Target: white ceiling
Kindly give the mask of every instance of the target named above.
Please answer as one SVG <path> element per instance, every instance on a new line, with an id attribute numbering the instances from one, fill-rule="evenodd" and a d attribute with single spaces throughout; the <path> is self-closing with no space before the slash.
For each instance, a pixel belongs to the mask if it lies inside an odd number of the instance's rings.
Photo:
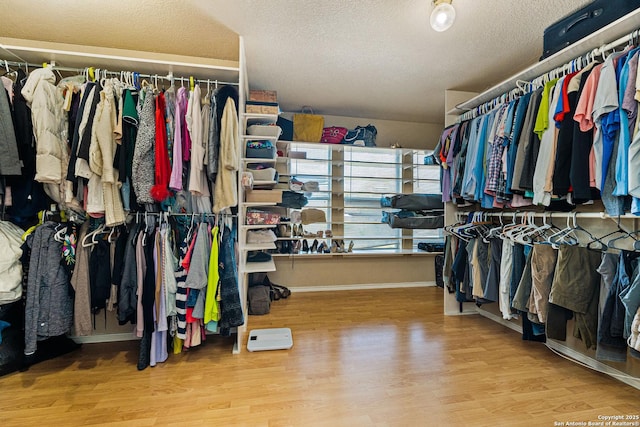
<path id="1" fill-rule="evenodd" d="M 453 27 L 443 33 L 434 32 L 429 25 L 429 15 L 432 9 L 431 0 L 233 0 L 193 0 L 198 7 L 244 37 L 250 83 L 259 89 L 277 89 L 281 107 L 286 111 L 298 111 L 304 104 L 323 114 L 328 114 L 421 122 L 442 123 L 444 119 L 444 89 L 476 91 L 489 87 L 536 61 L 541 56 L 543 31 L 548 25 L 591 1 L 582 0 L 452 0 L 458 15 Z"/>
<path id="2" fill-rule="evenodd" d="M 432 123 L 444 122 L 444 89 L 480 91 L 537 61 L 541 53 L 543 29 L 561 17 L 590 2 L 590 0 L 452 0 L 457 12 L 456 22 L 447 32 L 437 33 L 430 28 L 428 22 L 432 6 L 430 0 L 184 0 L 3 0 L 0 4 L 0 36 L 237 60 L 237 39 L 232 32 L 243 35 L 251 88 L 276 90 L 283 111 L 297 111 L 307 104 L 320 114 Z"/>

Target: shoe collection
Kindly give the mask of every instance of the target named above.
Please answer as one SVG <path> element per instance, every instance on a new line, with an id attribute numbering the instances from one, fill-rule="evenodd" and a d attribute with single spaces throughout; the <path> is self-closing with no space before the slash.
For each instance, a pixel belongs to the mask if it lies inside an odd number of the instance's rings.
<path id="1" fill-rule="evenodd" d="M 323 241 L 318 241 L 318 239 L 314 239 L 310 247 L 306 239 L 302 241 L 301 253 L 349 253 L 353 251 L 354 243 L 352 240 L 347 247 L 345 244 L 344 240 L 333 240 L 330 245 Z"/>
<path id="2" fill-rule="evenodd" d="M 353 251 L 354 244 L 352 240 L 347 247 L 344 240 L 333 239 L 331 243 L 321 240 L 325 238 L 330 239 L 334 238 L 332 230 L 328 229 L 324 231 L 310 232 L 304 229 L 302 224 L 285 224 L 278 225 L 275 229 L 277 237 L 284 239 L 276 241 L 276 252 L 282 254 L 315 253 L 321 254 L 324 253 L 348 253 Z M 310 245 L 307 239 L 314 239 Z M 281 221 L 288 220 L 288 218 L 281 218 Z"/>

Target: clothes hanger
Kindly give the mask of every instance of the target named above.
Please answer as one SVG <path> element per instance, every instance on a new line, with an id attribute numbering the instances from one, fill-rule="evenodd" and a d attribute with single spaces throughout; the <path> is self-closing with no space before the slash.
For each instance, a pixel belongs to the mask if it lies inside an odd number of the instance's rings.
<path id="1" fill-rule="evenodd" d="M 567 216 L 567 224 L 565 228 L 561 229 L 554 233 L 548 236 L 546 240 L 546 243 L 551 245 L 554 249 L 559 249 L 560 240 L 567 234 L 571 232 L 570 218 L 571 217 Z"/>
<path id="2" fill-rule="evenodd" d="M 54 240 L 61 243 L 65 241 L 65 235 L 67 231 L 67 227 L 66 225 L 61 223 L 57 226 L 56 227 L 56 231 L 54 235 Z"/>
<path id="3" fill-rule="evenodd" d="M 99 234 L 103 231 L 105 227 L 104 224 L 100 224 L 95 230 L 89 233 L 87 233 L 83 239 L 82 243 L 82 247 L 87 248 L 91 247 L 96 244 L 98 243 L 95 239 L 94 241 L 95 236 Z"/>
<path id="4" fill-rule="evenodd" d="M 535 214 L 532 212 L 525 214 L 524 218 L 526 218 L 526 224 L 511 235 L 514 242 L 526 245 L 531 245 L 532 241 L 531 236 L 535 235 L 539 231 L 539 226 L 535 222 Z"/>
<path id="5" fill-rule="evenodd" d="M 503 219 L 503 212 L 499 212 L 499 223 L 496 227 L 490 228 L 487 234 L 488 239 L 489 238 L 501 238 L 501 233 L 504 226 Z"/>
<path id="6" fill-rule="evenodd" d="M 514 236 L 524 227 L 527 225 L 526 218 L 527 213 L 525 211 L 521 217 L 520 222 L 516 222 L 518 212 L 514 214 L 513 223 L 504 227 L 503 230 L 503 237 L 512 241 L 514 240 Z"/>
<path id="7" fill-rule="evenodd" d="M 607 242 L 607 246 L 609 249 L 624 250 L 626 249 L 616 246 L 615 242 L 622 240 L 626 240 L 626 239 L 630 238 L 634 240 L 633 246 L 637 251 L 636 247 L 640 248 L 640 244 L 635 236 L 638 232 L 637 230 L 633 232 L 629 232 L 625 230 L 621 227 L 620 221 L 620 217 L 618 215 L 617 227 L 618 225 L 618 232 L 622 232 L 623 234 L 622 236 L 611 239 Z"/>
<path id="8" fill-rule="evenodd" d="M 554 248 L 559 248 L 560 244 L 572 245 L 573 246 L 579 245 L 580 239 L 576 232 L 580 232 L 587 235 L 593 241 L 595 238 L 590 232 L 581 226 L 577 222 L 577 213 L 574 212 L 572 216 L 567 216 L 567 221 L 569 224 L 569 219 L 573 220 L 568 232 L 563 234 L 552 243 L 552 247 L 555 244 Z"/>
<path id="9" fill-rule="evenodd" d="M 192 213 L 191 216 L 191 222 L 187 232 L 187 242 L 190 242 L 193 235 L 195 219 L 195 214 Z"/>
<path id="10" fill-rule="evenodd" d="M 117 227 L 111 227 L 107 240 L 108 243 L 113 243 L 114 240 L 112 240 L 113 237 Z"/>
<path id="11" fill-rule="evenodd" d="M 623 233 L 625 235 L 621 238 L 627 238 L 627 232 L 619 228 L 618 229 L 599 237 L 595 237 L 592 241 L 588 242 L 586 247 L 591 250 L 605 252 L 609 249 L 608 243 L 603 240 L 604 239 L 619 233 Z M 609 240 L 614 240 L 613 238 Z"/>
<path id="12" fill-rule="evenodd" d="M 547 222 L 547 212 L 543 212 L 543 221 L 542 225 L 537 226 L 534 221 L 532 224 L 532 229 L 524 234 L 522 238 L 530 243 L 537 242 L 545 242 L 547 235 L 547 230 L 551 229 L 552 225 Z"/>

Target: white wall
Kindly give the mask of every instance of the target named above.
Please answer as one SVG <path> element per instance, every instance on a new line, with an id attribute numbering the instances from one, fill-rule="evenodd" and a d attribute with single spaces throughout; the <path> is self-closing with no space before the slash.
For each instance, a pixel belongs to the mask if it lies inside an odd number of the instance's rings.
<path id="1" fill-rule="evenodd" d="M 363 126 L 370 124 L 374 125 L 378 132 L 376 142 L 377 146 L 384 147 L 388 147 L 395 143 L 399 144 L 403 148 L 426 149 L 432 149 L 436 146 L 443 129 L 444 125 L 439 123 L 423 123 L 385 120 L 338 116 L 324 115 L 325 127 L 332 126 L 341 126 L 351 129 L 358 125 Z M 284 112 L 282 116 L 291 120 L 294 113 Z"/>

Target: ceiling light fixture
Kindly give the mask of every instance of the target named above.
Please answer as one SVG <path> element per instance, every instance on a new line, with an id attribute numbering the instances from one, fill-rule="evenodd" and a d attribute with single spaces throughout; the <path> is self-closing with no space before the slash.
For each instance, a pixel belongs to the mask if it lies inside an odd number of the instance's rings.
<path id="1" fill-rule="evenodd" d="M 433 0 L 432 2 L 435 6 L 430 17 L 430 22 L 431 26 L 435 31 L 440 32 L 446 31 L 448 29 L 453 25 L 456 16 L 456 12 L 452 4 L 452 0 Z"/>

